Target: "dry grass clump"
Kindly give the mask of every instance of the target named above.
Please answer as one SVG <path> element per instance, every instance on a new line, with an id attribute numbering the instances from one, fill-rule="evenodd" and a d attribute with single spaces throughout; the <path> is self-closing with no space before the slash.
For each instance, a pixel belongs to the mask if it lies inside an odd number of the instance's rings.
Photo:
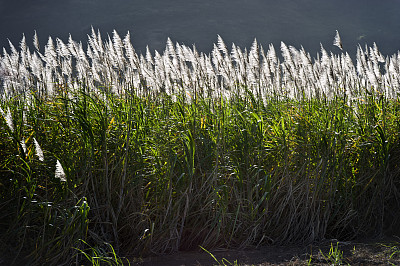
<path id="1" fill-rule="evenodd" d="M 29 250 L 34 263 L 58 263 L 100 258 L 121 261 L 115 254 L 157 254 L 195 248 L 234 247 L 272 243 L 313 242 L 327 237 L 347 239 L 362 235 L 382 233 L 385 228 L 396 227 L 398 214 L 400 105 L 397 96 L 399 85 L 399 54 L 384 59 L 376 47 L 358 48 L 356 67 L 348 54 L 329 54 L 321 46 L 321 55 L 313 60 L 304 50 L 281 44 L 282 62 L 271 44 L 267 52 L 255 41 L 249 52 L 233 45 L 230 53 L 220 36 L 211 54 L 207 55 L 168 40 L 165 52 L 137 56 L 127 36 L 122 40 L 116 32 L 105 42 L 93 30 L 85 52 L 82 44 L 69 39 L 67 44 L 50 38 L 42 54 L 35 36 L 35 51 L 31 53 L 23 38 L 18 52 L 11 44 L 11 54 L 4 53 L 0 60 L 2 91 L 0 130 L 1 212 L 0 216 L 2 241 L 15 251 Z M 334 43 L 341 44 L 338 34 Z"/>

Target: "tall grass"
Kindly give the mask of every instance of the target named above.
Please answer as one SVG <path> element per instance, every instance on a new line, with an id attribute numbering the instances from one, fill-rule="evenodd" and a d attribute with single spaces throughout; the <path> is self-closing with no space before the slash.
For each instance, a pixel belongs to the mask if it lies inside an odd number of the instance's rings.
<path id="1" fill-rule="evenodd" d="M 281 44 L 283 62 L 278 58 L 272 45 L 266 53 L 256 41 L 248 53 L 235 46 L 230 53 L 220 37 L 211 55 L 199 54 L 196 50 L 168 41 L 164 54 L 136 55 L 127 35 L 122 41 L 116 32 L 105 42 L 93 31 L 85 54 L 83 46 L 70 39 L 66 45 L 57 38 L 55 47 L 51 37 L 41 54 L 37 42 L 34 53 L 30 52 L 23 38 L 19 52 L 13 47 L 0 58 L 2 93 L 0 128 L 1 212 L 1 239 L 15 254 L 26 255 L 35 264 L 48 263 L 55 264 L 77 262 L 88 257 L 87 246 L 93 247 L 96 261 L 100 250 L 112 249 L 113 254 L 141 256 L 195 248 L 236 247 L 264 244 L 304 243 L 329 238 L 348 239 L 363 235 L 379 235 L 398 218 L 400 104 L 397 97 L 399 72 L 398 55 L 383 59 L 376 46 L 358 50 L 356 68 L 347 54 L 329 56 L 323 47 L 321 57 L 312 60 L 306 52 Z"/>

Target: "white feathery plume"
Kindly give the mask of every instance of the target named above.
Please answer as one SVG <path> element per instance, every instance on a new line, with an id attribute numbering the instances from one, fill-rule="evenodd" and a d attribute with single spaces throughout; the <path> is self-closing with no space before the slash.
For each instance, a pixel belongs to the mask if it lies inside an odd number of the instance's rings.
<path id="1" fill-rule="evenodd" d="M 97 41 L 98 45 L 97 49 L 98 48 L 100 53 L 104 53 L 105 52 L 104 47 L 102 40 L 101 34 L 99 29 L 98 31 L 97 34 Z"/>
<path id="2" fill-rule="evenodd" d="M 246 74 L 246 64 L 243 53 L 239 47 L 232 44 L 232 57 L 236 63 L 236 78 L 239 82 L 243 82 L 244 84 L 244 78 Z"/>
<path id="3" fill-rule="evenodd" d="M 89 46 L 88 44 L 86 53 L 91 60 L 92 58 L 92 61 L 95 60 L 94 53 L 90 45 Z"/>
<path id="4" fill-rule="evenodd" d="M 351 70 L 354 69 L 354 65 L 352 60 L 349 54 L 348 53 L 347 51 L 345 55 L 345 59 L 346 67 L 349 69 L 347 70 Z"/>
<path id="5" fill-rule="evenodd" d="M 329 66 L 330 64 L 330 60 L 329 56 L 327 52 L 324 48 L 322 44 L 320 44 L 321 50 L 321 66 Z"/>
<path id="6" fill-rule="evenodd" d="M 395 55 L 393 55 L 389 60 L 388 73 L 390 73 L 390 76 L 394 76 L 395 77 L 400 75 L 400 67 L 397 60 Z"/>
<path id="7" fill-rule="evenodd" d="M 204 56 L 204 60 L 207 74 L 211 77 L 213 77 L 216 75 L 216 71 L 215 73 L 211 60 L 211 57 L 206 55 L 202 55 Z"/>
<path id="8" fill-rule="evenodd" d="M 235 76 L 233 81 L 236 82 L 240 82 L 241 77 L 240 76 L 240 72 L 242 68 L 241 64 L 243 63 L 241 59 L 242 58 L 241 55 L 240 48 L 238 47 L 233 43 L 232 42 L 231 54 L 230 59 L 231 57 L 232 67 L 234 72 L 234 76 Z"/>
<path id="9" fill-rule="evenodd" d="M 353 94 L 357 92 L 357 86 L 378 85 L 384 90 L 398 90 L 400 77 L 399 68 L 400 52 L 393 56 L 384 58 L 378 49 L 376 43 L 371 47 L 366 46 L 364 51 L 360 46 L 357 50 L 357 61 L 353 64 L 347 53 L 336 56 L 328 54 L 321 44 L 321 52 L 313 62 L 309 54 L 303 48 L 299 49 L 280 43 L 284 62 L 280 63 L 272 44 L 266 54 L 255 40 L 249 52 L 241 50 L 233 44 L 230 53 L 221 37 L 217 35 L 217 41 L 210 55 L 199 54 L 196 50 L 178 44 L 174 45 L 168 37 L 165 53 L 161 56 L 156 50 L 154 58 L 147 47 L 144 55 L 137 55 L 131 43 L 129 32 L 122 41 L 114 29 L 112 38 L 102 43 L 100 32 L 96 34 L 92 27 L 92 34 L 88 38 L 88 47 L 86 52 L 83 51 L 82 44 L 74 42 L 70 36 L 66 45 L 58 37 L 54 43 L 50 36 L 42 55 L 39 51 L 39 44 L 36 32 L 33 39 L 36 50 L 31 55 L 23 35 L 18 52 L 10 41 L 10 54 L 4 49 L 4 56 L 0 56 L 0 81 L 3 85 L 1 97 L 5 99 L 22 88 L 36 88 L 41 91 L 51 91 L 55 82 L 66 82 L 72 85 L 84 80 L 86 85 L 94 88 L 99 85 L 113 86 L 117 88 L 125 88 L 142 84 L 157 91 L 173 91 L 168 86 L 182 85 L 189 89 L 199 88 L 228 87 L 236 83 L 255 84 L 266 89 L 262 93 L 269 91 L 277 92 L 284 88 L 283 93 L 296 97 L 296 92 L 291 91 L 291 87 L 296 86 L 300 89 L 317 89 L 316 84 L 320 85 L 324 78 L 327 85 L 323 90 L 327 93 L 336 89 L 331 86 L 341 86 L 352 90 Z M 339 33 L 337 30 L 334 45 L 343 50 Z M 219 95 L 226 92 L 214 90 L 205 93 Z M 315 96 L 316 91 L 307 91 L 309 97 Z M 8 119 L 12 123 L 11 114 Z M 3 112 L 5 119 L 8 114 Z M 387 95 L 394 95 L 392 91 Z"/>
<path id="10" fill-rule="evenodd" d="M 91 36 L 88 35 L 88 42 L 92 49 L 94 54 L 95 54 L 98 58 L 100 53 L 101 54 L 103 53 L 102 44 L 100 34 L 99 32 L 99 36 L 97 36 L 92 26 L 91 28 Z"/>
<path id="11" fill-rule="evenodd" d="M 213 47 L 213 49 L 211 53 L 213 63 L 215 67 L 219 67 L 222 63 L 223 59 L 222 55 L 216 44 L 214 44 Z"/>
<path id="12" fill-rule="evenodd" d="M 30 54 L 28 49 L 26 43 L 25 35 L 23 33 L 23 36 L 20 42 L 20 47 L 21 51 L 20 56 L 21 54 L 21 63 L 25 66 L 29 65 L 28 64 L 29 56 Z"/>
<path id="13" fill-rule="evenodd" d="M 369 48 L 367 44 L 365 42 L 364 53 L 366 55 L 368 55 Z"/>
<path id="14" fill-rule="evenodd" d="M 40 82 L 43 68 L 43 63 L 40 59 L 37 52 L 34 52 L 34 53 L 31 58 L 30 63 L 30 67 L 32 71 L 32 74 L 38 78 Z"/>
<path id="15" fill-rule="evenodd" d="M 366 72 L 368 79 L 372 86 L 373 85 L 376 89 L 379 86 L 378 79 L 375 72 L 374 73 L 374 68 L 371 62 L 372 61 L 368 61 L 367 65 L 369 66 L 366 68 Z"/>
<path id="16" fill-rule="evenodd" d="M 260 63 L 259 60 L 260 55 L 259 54 L 259 47 L 256 39 L 254 39 L 253 43 L 249 52 L 249 57 L 248 55 L 249 60 L 248 64 L 249 68 L 249 81 L 253 83 L 256 83 L 259 78 Z"/>
<path id="17" fill-rule="evenodd" d="M 223 58 L 221 53 L 217 46 L 217 45 L 214 44 L 214 47 L 212 51 L 212 61 L 218 73 L 219 74 L 220 74 L 223 62 Z"/>
<path id="18" fill-rule="evenodd" d="M 12 117 L 9 107 L 7 107 L 7 112 L 6 114 L 0 106 L 0 112 L 4 118 L 11 132 L 14 132 L 14 128 L 13 124 Z"/>
<path id="19" fill-rule="evenodd" d="M 359 75 L 361 75 L 365 73 L 365 68 L 366 64 L 364 51 L 362 49 L 360 45 L 359 45 L 357 49 L 356 58 L 356 68 Z"/>
<path id="20" fill-rule="evenodd" d="M 299 68 L 299 66 L 301 63 L 301 57 L 299 49 L 298 51 L 294 46 L 290 46 L 288 47 L 290 52 L 293 63 L 296 67 L 297 68 Z"/>
<path id="21" fill-rule="evenodd" d="M 171 68 L 172 66 L 174 67 L 170 69 L 175 72 L 176 75 L 176 71 L 178 68 L 178 60 L 175 48 L 173 44 L 173 43 L 169 37 L 167 39 L 166 52 L 168 53 L 165 53 L 171 57 L 172 57 L 172 63 Z"/>
<path id="22" fill-rule="evenodd" d="M 54 88 L 55 82 L 53 76 L 52 70 L 47 68 L 46 67 L 44 71 L 45 85 L 47 89 L 47 93 L 50 95 L 53 95 L 54 93 Z"/>
<path id="23" fill-rule="evenodd" d="M 126 52 L 126 55 L 130 63 L 130 67 L 135 67 L 137 70 L 139 67 L 138 57 L 134 49 L 130 40 L 130 33 L 129 30 L 123 40 L 124 47 Z"/>
<path id="24" fill-rule="evenodd" d="M 270 83 L 270 79 L 272 75 L 271 70 L 271 64 L 270 60 L 267 59 L 267 54 L 266 56 L 263 50 L 260 50 L 263 52 L 261 53 L 262 59 L 262 64 L 263 78 L 265 78 L 268 82 L 266 83 Z"/>
<path id="25" fill-rule="evenodd" d="M 38 155 L 39 160 L 43 162 L 44 160 L 44 156 L 43 151 L 40 146 L 36 139 L 34 138 L 33 137 L 36 153 L 37 157 Z"/>
<path id="26" fill-rule="evenodd" d="M 121 39 L 119 35 L 115 29 L 113 31 L 113 41 L 114 47 L 116 50 L 120 50 L 122 51 L 123 44 Z"/>
<path id="27" fill-rule="evenodd" d="M 34 31 L 33 42 L 34 46 L 37 51 L 39 51 L 39 42 L 36 30 Z"/>
<path id="28" fill-rule="evenodd" d="M 11 54 L 10 59 L 11 65 L 13 68 L 13 70 L 17 71 L 18 69 L 19 58 L 19 54 L 15 47 L 10 40 L 8 40 L 10 48 L 11 48 Z"/>
<path id="29" fill-rule="evenodd" d="M 278 59 L 277 55 L 276 54 L 275 48 L 274 48 L 273 44 L 269 44 L 269 48 L 267 54 L 267 59 L 274 63 L 275 64 L 277 63 Z"/>
<path id="30" fill-rule="evenodd" d="M 91 72 L 92 76 L 95 81 L 101 82 L 101 80 L 100 76 L 97 71 L 96 68 L 97 64 L 92 64 L 91 67 Z"/>
<path id="31" fill-rule="evenodd" d="M 176 57 L 176 54 L 174 46 L 170 38 L 168 36 L 167 40 L 166 49 L 166 54 L 174 58 Z"/>
<path id="32" fill-rule="evenodd" d="M 87 61 L 86 55 L 83 49 L 82 44 L 83 43 L 79 43 L 78 47 L 77 45 L 76 68 L 78 77 L 80 81 L 85 81 L 85 82 L 89 81 L 88 71 L 90 70 L 88 59 Z"/>
<path id="33" fill-rule="evenodd" d="M 164 62 L 162 57 L 156 49 L 155 53 L 154 60 L 155 65 L 159 71 L 157 72 L 161 71 L 162 72 L 157 74 L 163 74 L 165 73 L 165 69 Z"/>
<path id="34" fill-rule="evenodd" d="M 170 57 L 168 55 L 168 51 L 165 50 L 162 56 L 163 62 L 163 64 L 165 68 L 165 72 L 167 76 L 173 71 L 172 67 L 172 63 Z"/>
<path id="35" fill-rule="evenodd" d="M 301 48 L 299 52 L 300 52 L 300 56 L 302 64 L 305 66 L 312 66 L 312 62 L 310 54 L 306 52 L 303 46 L 301 46 Z"/>
<path id="36" fill-rule="evenodd" d="M 302 64 L 302 69 L 303 67 L 305 72 L 307 79 L 308 77 L 308 83 L 311 83 L 311 86 L 314 86 L 316 82 L 315 81 L 315 76 L 314 74 L 312 62 L 310 54 L 305 51 L 304 47 L 301 47 L 301 49 L 299 52 L 300 60 Z"/>
<path id="37" fill-rule="evenodd" d="M 5 66 L 3 62 L 1 54 L 0 55 L 0 79 L 4 79 L 6 76 Z M 1 91 L 1 87 L 0 89 Z"/>
<path id="38" fill-rule="evenodd" d="M 190 48 L 184 45 L 182 45 L 182 52 L 185 58 L 185 60 L 191 62 L 194 68 L 197 62 L 196 55 L 195 57 L 195 52 L 190 49 Z"/>
<path id="39" fill-rule="evenodd" d="M 231 52 L 231 56 L 233 60 L 234 61 L 238 64 L 240 60 L 240 56 L 237 50 L 237 48 L 235 44 L 233 42 Z"/>
<path id="40" fill-rule="evenodd" d="M 124 65 L 125 57 L 124 59 L 123 48 L 123 43 L 120 37 L 115 29 L 113 31 L 113 42 L 114 50 L 117 56 L 117 61 L 119 65 L 119 66 L 121 69 Z"/>
<path id="41" fill-rule="evenodd" d="M 255 38 L 252 44 L 251 48 L 249 52 L 249 60 L 250 68 L 259 68 L 259 46 L 256 39 Z"/>
<path id="42" fill-rule="evenodd" d="M 175 46 L 176 47 L 176 51 L 177 57 L 179 60 L 180 64 L 182 64 L 185 60 L 186 62 L 186 60 L 183 50 L 182 46 L 184 45 L 181 45 L 177 42 Z M 146 53 L 146 61 L 147 59 L 147 51 Z"/>
<path id="43" fill-rule="evenodd" d="M 396 60 L 396 64 L 399 64 L 400 62 L 400 51 L 398 51 L 396 56 L 396 54 L 393 55 L 393 60 Z M 397 59 L 396 57 L 397 55 Z"/>
<path id="44" fill-rule="evenodd" d="M 374 42 L 374 47 L 370 47 L 369 59 L 368 63 L 372 62 L 371 66 L 373 70 L 376 77 L 378 77 L 382 74 L 380 74 L 379 66 L 379 62 L 384 62 L 384 58 L 383 57 L 378 50 L 376 45 Z M 369 64 L 368 64 L 369 66 L 371 65 Z"/>
<path id="45" fill-rule="evenodd" d="M 27 154 L 27 149 L 24 137 L 20 142 L 21 146 L 23 150 L 24 154 Z"/>
<path id="46" fill-rule="evenodd" d="M 84 51 L 82 43 L 80 42 L 78 46 L 77 47 L 77 51 L 78 55 L 77 60 L 78 58 L 80 62 L 81 61 L 86 65 L 90 64 L 89 63 L 87 59 L 85 51 Z"/>
<path id="47" fill-rule="evenodd" d="M 148 46 L 146 46 L 146 60 L 147 62 L 152 64 L 153 65 L 154 65 L 154 61 L 152 55 Z"/>
<path id="48" fill-rule="evenodd" d="M 60 180 L 61 182 L 65 182 L 67 181 L 66 179 L 66 175 L 60 162 L 59 161 L 58 159 L 56 163 L 55 178 L 61 179 Z"/>
<path id="49" fill-rule="evenodd" d="M 373 51 L 375 55 L 378 62 L 383 63 L 385 62 L 385 59 L 381 53 L 378 49 L 378 48 L 375 42 L 373 44 Z"/>
<path id="50" fill-rule="evenodd" d="M 56 39 L 56 50 L 57 54 L 63 57 L 67 57 L 71 55 L 70 51 L 69 51 L 67 46 L 61 39 L 57 38 Z"/>
<path id="51" fill-rule="evenodd" d="M 114 46 L 112 42 L 111 38 L 108 34 L 107 36 L 107 42 L 105 44 L 105 53 L 107 57 L 113 66 L 116 66 L 117 62 L 116 60 L 117 56 L 116 52 L 115 51 Z"/>
<path id="52" fill-rule="evenodd" d="M 78 57 L 77 49 L 77 45 L 75 41 L 72 38 L 71 34 L 70 34 L 68 39 L 68 43 L 67 45 L 70 52 L 74 57 Z"/>
<path id="53" fill-rule="evenodd" d="M 338 56 L 336 57 L 331 51 L 330 53 L 331 63 L 332 69 L 335 73 L 340 71 L 340 57 Z"/>
<path id="54" fill-rule="evenodd" d="M 25 125 L 27 125 L 27 121 L 26 112 L 27 108 L 24 108 L 22 113 L 23 123 Z"/>
<path id="55" fill-rule="evenodd" d="M 22 52 L 26 52 L 27 48 L 25 35 L 23 34 L 22 38 L 20 42 L 20 48 Z"/>
<path id="56" fill-rule="evenodd" d="M 343 49 L 342 43 L 338 30 L 336 30 L 336 33 L 333 44 L 334 45 L 341 49 L 342 51 Z"/>
<path id="57" fill-rule="evenodd" d="M 188 49 L 193 53 L 194 58 L 197 60 L 201 57 L 200 56 L 196 48 L 195 44 L 193 44 L 193 49 L 192 50 Z"/>
<path id="58" fill-rule="evenodd" d="M 220 35 L 217 35 L 217 45 L 219 50 L 223 52 L 224 56 L 230 55 L 229 54 L 227 47 L 224 42 Z"/>
<path id="59" fill-rule="evenodd" d="M 286 44 L 282 41 L 281 42 L 281 49 L 282 55 L 285 61 L 285 63 L 288 63 L 289 65 L 294 67 L 294 63 L 293 63 L 290 51 Z"/>
<path id="60" fill-rule="evenodd" d="M 47 64 L 53 68 L 53 69 L 57 67 L 57 54 L 54 47 L 54 43 L 50 35 L 47 43 L 45 47 L 45 51 L 44 53 L 45 59 Z"/>
<path id="61" fill-rule="evenodd" d="M 91 50 L 91 54 L 90 55 L 88 54 L 89 57 L 93 60 L 99 60 L 100 58 L 99 52 L 98 51 L 96 47 L 97 46 L 97 42 L 90 36 L 88 34 L 88 42 L 87 51 Z"/>

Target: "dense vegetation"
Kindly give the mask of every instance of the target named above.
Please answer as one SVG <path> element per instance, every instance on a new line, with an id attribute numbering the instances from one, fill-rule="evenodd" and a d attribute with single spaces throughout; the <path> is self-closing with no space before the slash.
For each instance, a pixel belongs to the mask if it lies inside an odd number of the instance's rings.
<path id="1" fill-rule="evenodd" d="M 119 261 L 113 254 L 141 256 L 152 253 L 158 254 L 185 249 L 239 246 L 284 243 L 306 243 L 327 238 L 348 239 L 365 235 L 378 235 L 399 225 L 400 123 L 400 103 L 398 99 L 400 54 L 385 59 L 375 47 L 358 50 L 356 68 L 347 54 L 329 56 L 323 48 L 321 58 L 312 59 L 303 49 L 297 50 L 282 43 L 282 63 L 270 44 L 267 54 L 255 41 L 249 53 L 234 46 L 230 54 L 220 37 L 211 55 L 200 54 L 195 50 L 169 41 L 164 55 L 147 53 L 145 57 L 135 54 L 128 37 L 122 41 L 115 32 L 112 40 L 102 43 L 100 35 L 92 32 L 86 54 L 81 46 L 70 39 L 67 45 L 58 39 L 56 48 L 50 38 L 42 55 L 35 36 L 35 50 L 32 54 L 22 39 L 19 52 L 12 46 L 10 55 L 5 52 L 0 59 L 0 76 L 3 87 L 2 92 L 0 128 L 0 231 L 2 247 L 20 256 L 27 256 L 33 264 L 47 263 L 58 264 L 99 257 L 104 260 Z"/>

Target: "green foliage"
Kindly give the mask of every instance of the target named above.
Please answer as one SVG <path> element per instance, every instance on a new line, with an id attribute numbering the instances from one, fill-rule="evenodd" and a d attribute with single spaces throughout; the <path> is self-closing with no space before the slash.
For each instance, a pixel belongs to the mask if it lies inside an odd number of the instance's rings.
<path id="1" fill-rule="evenodd" d="M 236 259 L 233 263 L 226 259 L 227 258 L 221 258 L 223 259 L 219 260 L 210 252 L 201 246 L 200 247 L 200 248 L 210 255 L 215 261 L 217 264 L 215 265 L 222 266 L 235 266 L 239 265 L 237 261 Z"/>
<path id="2" fill-rule="evenodd" d="M 323 99 L 304 99 L 300 100 L 272 98 L 258 102 L 251 93 L 229 99 L 205 98 L 199 96 L 194 100 L 185 99 L 184 95 L 176 95 L 176 100 L 165 94 L 142 96 L 134 93 L 121 96 L 108 93 L 92 93 L 82 89 L 66 89 L 64 94 L 45 99 L 37 97 L 29 104 L 17 98 L 2 102 L 2 110 L 11 109 L 14 128 L 12 132 L 4 118 L 0 119 L 1 222 L 2 238 L 16 253 L 27 256 L 36 264 L 47 263 L 56 264 L 61 261 L 88 260 L 93 264 L 105 263 L 117 265 L 123 261 L 116 254 L 142 255 L 197 248 L 200 244 L 206 248 L 243 246 L 251 244 L 309 242 L 329 237 L 350 238 L 382 230 L 391 202 L 397 198 L 399 186 L 399 124 L 400 106 L 398 101 L 366 94 L 362 101 L 347 102 L 339 97 L 328 101 Z M 55 177 L 57 159 L 61 163 L 66 177 L 65 183 Z M 33 139 L 37 140 L 44 153 L 43 162 L 37 155 Z M 334 249 L 328 255 L 329 259 L 340 259 L 339 250 Z M 26 144 L 26 152 L 21 142 Z"/>
<path id="3" fill-rule="evenodd" d="M 388 244 L 379 244 L 382 246 L 386 249 L 385 252 L 387 255 L 387 259 L 388 259 L 387 263 L 391 265 L 397 265 L 393 263 L 393 259 L 395 259 L 399 258 L 400 252 L 400 243 L 396 241 L 395 242 Z"/>
<path id="4" fill-rule="evenodd" d="M 325 254 L 321 251 L 320 252 L 326 261 L 330 265 L 345 265 L 344 259 L 343 256 L 343 250 L 342 252 L 339 248 L 339 242 L 337 242 L 335 248 L 332 243 L 330 248 L 329 253 Z"/>
<path id="5" fill-rule="evenodd" d="M 330 55 L 321 47 L 322 57 L 313 60 L 305 51 L 281 44 L 283 62 L 278 58 L 272 45 L 266 53 L 255 41 L 248 53 L 233 45 L 231 54 L 220 37 L 211 55 L 205 55 L 179 44 L 175 46 L 169 40 L 164 54 L 140 56 L 135 53 L 128 35 L 122 40 L 115 31 L 110 39 L 103 44 L 100 34 L 92 31 L 86 54 L 81 45 L 70 39 L 67 45 L 57 38 L 56 47 L 50 37 L 43 55 L 37 46 L 33 54 L 22 40 L 19 51 L 14 49 L 0 57 L 1 85 L 0 120 L 0 242 L 14 252 L 14 257 L 23 257 L 37 265 L 88 262 L 95 264 L 120 264 L 124 261 L 116 254 L 142 256 L 195 248 L 234 247 L 269 243 L 280 244 L 298 242 L 307 243 L 327 238 L 352 238 L 368 234 L 382 234 L 385 227 L 399 217 L 400 133 L 398 89 L 398 57 L 383 58 L 375 44 L 365 51 L 358 47 L 356 68 L 348 54 Z M 342 255 L 336 246 L 327 256 L 335 263 L 339 263 Z"/>
<path id="6" fill-rule="evenodd" d="M 98 247 L 92 247 L 84 241 L 80 240 L 87 246 L 89 247 L 84 250 L 83 250 L 76 248 L 79 253 L 83 255 L 86 259 L 88 261 L 94 266 L 107 265 L 130 265 L 130 263 L 128 259 L 124 258 L 120 258 L 116 253 L 112 245 L 108 243 L 104 243 L 104 247 L 96 246 Z"/>

